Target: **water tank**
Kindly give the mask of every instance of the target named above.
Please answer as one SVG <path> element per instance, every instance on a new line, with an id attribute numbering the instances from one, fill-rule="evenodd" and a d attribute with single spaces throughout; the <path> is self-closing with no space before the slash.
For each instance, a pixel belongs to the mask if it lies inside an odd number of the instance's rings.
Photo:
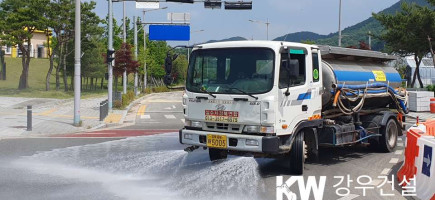
<path id="1" fill-rule="evenodd" d="M 333 100 L 332 86 L 335 84 L 356 85 L 377 82 L 385 83 L 394 88 L 400 87 L 402 83 L 402 79 L 397 70 L 386 63 L 397 58 L 380 52 L 336 47 L 324 46 L 320 48 L 322 56 L 322 67 L 324 92 L 322 98 L 322 104 L 324 109 L 331 105 Z M 379 97 L 371 99 L 366 99 L 364 106 L 368 108 L 384 107 L 392 102 L 390 97 Z"/>

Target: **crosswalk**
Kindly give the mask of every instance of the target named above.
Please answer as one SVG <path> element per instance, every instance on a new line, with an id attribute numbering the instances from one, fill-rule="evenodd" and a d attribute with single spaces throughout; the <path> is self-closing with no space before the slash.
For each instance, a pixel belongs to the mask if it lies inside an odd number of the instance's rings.
<path id="1" fill-rule="evenodd" d="M 142 105 L 138 108 L 137 112 L 136 117 L 136 122 L 143 123 L 169 123 L 165 120 L 171 120 L 173 123 L 175 119 L 180 121 L 176 123 L 184 123 L 185 122 L 184 117 L 182 113 L 178 111 L 175 111 L 176 107 L 175 105 L 174 105 L 164 108 L 164 110 L 157 111 L 153 110 L 147 110 L 147 105 Z M 169 110 L 174 110 L 172 111 Z"/>

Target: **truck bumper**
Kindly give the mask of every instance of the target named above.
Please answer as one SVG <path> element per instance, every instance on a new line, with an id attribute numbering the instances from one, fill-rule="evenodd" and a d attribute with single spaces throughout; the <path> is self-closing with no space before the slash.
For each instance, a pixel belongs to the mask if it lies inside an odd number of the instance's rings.
<path id="1" fill-rule="evenodd" d="M 248 135 L 234 134 L 214 132 L 208 132 L 202 131 L 181 129 L 179 132 L 179 140 L 181 144 L 197 146 L 207 147 L 207 143 L 206 139 L 208 134 L 219 135 L 223 135 L 227 136 L 227 149 L 230 150 L 245 152 L 268 153 L 272 154 L 279 153 L 279 149 L 280 141 L 279 137 L 275 136 L 264 136 Z M 247 140 L 255 140 L 257 145 L 251 145 L 245 144 Z M 186 134 L 189 134 L 189 137 L 185 137 Z"/>

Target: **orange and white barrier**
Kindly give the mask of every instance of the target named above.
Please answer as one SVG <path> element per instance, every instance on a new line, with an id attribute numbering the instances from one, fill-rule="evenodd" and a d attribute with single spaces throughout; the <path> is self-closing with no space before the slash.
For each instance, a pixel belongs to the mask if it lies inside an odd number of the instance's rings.
<path id="1" fill-rule="evenodd" d="M 410 128 L 407 132 L 407 140 L 405 152 L 405 161 L 397 174 L 399 181 L 404 184 L 402 186 L 413 182 L 415 186 L 417 197 L 423 200 L 435 200 L 435 162 L 433 158 L 435 154 L 435 118 L 422 124 L 418 124 Z"/>

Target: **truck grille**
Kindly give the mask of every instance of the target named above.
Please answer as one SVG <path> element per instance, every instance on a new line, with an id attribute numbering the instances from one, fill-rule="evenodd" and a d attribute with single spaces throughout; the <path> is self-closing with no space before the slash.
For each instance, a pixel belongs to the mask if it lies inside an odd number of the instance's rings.
<path id="1" fill-rule="evenodd" d="M 237 124 L 218 123 L 207 122 L 206 121 L 206 125 L 205 130 L 210 131 L 223 132 L 240 133 L 242 132 L 242 126 Z"/>

